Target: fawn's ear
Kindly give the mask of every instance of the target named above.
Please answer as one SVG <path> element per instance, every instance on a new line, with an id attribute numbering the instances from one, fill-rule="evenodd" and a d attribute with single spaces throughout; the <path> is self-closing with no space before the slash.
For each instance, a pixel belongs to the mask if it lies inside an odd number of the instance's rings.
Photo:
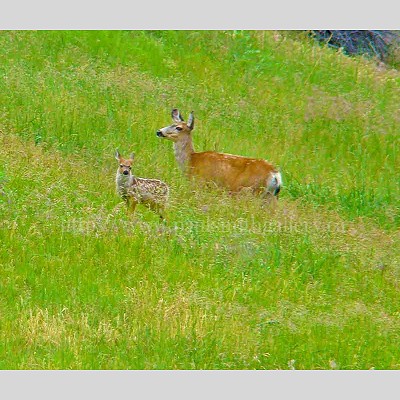
<path id="1" fill-rule="evenodd" d="M 193 111 L 192 111 L 189 116 L 187 123 L 188 128 L 191 130 L 194 128 L 194 115 Z"/>
<path id="2" fill-rule="evenodd" d="M 131 161 L 133 161 L 135 156 L 135 154 L 133 153 L 131 153 L 130 156 L 129 155 Z"/>
<path id="3" fill-rule="evenodd" d="M 121 157 L 119 152 L 118 149 L 117 149 L 115 153 L 115 157 L 117 161 L 118 160 L 119 161 Z"/>
<path id="4" fill-rule="evenodd" d="M 178 123 L 184 121 L 184 120 L 180 113 L 178 109 L 173 109 L 171 113 L 172 118 L 174 122 Z"/>

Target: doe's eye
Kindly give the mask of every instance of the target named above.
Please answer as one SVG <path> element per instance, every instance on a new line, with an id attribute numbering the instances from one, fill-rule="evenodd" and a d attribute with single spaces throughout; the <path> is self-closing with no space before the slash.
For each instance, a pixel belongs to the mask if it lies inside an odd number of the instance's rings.
<path id="1" fill-rule="evenodd" d="M 131 166 L 129 166 L 128 169 L 131 170 Z"/>
<path id="2" fill-rule="evenodd" d="M 176 127 L 176 130 L 181 131 L 182 129 L 182 127 L 178 127 L 180 126 Z"/>
<path id="3" fill-rule="evenodd" d="M 120 164 L 120 168 L 123 168 L 123 166 L 124 165 Z"/>

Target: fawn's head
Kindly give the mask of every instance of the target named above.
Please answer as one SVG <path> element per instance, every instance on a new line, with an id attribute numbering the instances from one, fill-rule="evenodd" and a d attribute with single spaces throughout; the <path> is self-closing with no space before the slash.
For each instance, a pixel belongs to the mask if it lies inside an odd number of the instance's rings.
<path id="1" fill-rule="evenodd" d="M 134 158 L 134 154 L 132 153 L 129 157 L 128 159 L 123 158 L 120 154 L 118 150 L 116 150 L 115 157 L 118 162 L 119 162 L 118 173 L 122 174 L 127 176 L 131 174 L 131 171 Z"/>
<path id="2" fill-rule="evenodd" d="M 178 109 L 173 109 L 171 115 L 174 123 L 171 125 L 160 129 L 156 132 L 157 136 L 176 142 L 180 140 L 186 136 L 190 135 L 190 134 L 194 127 L 194 117 L 193 110 L 190 114 L 187 122 L 185 122 Z"/>

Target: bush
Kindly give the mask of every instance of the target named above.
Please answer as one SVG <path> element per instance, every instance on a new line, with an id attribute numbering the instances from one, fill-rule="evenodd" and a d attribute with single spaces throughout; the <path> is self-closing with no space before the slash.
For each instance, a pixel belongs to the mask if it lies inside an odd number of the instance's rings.
<path id="1" fill-rule="evenodd" d="M 371 57 L 375 57 L 382 61 L 386 62 L 392 56 L 394 48 L 399 46 L 399 32 L 382 30 L 315 30 L 310 32 L 314 38 L 320 42 L 324 43 L 331 47 L 338 48 L 342 48 L 345 54 L 354 55 L 366 55 Z"/>

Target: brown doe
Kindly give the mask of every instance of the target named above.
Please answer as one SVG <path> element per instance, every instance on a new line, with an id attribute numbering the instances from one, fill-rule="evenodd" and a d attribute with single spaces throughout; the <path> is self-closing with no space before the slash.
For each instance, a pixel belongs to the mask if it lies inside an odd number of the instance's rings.
<path id="1" fill-rule="evenodd" d="M 184 172 L 190 176 L 196 176 L 208 182 L 212 182 L 218 186 L 226 188 L 231 192 L 238 192 L 244 189 L 248 189 L 264 197 L 278 196 L 282 185 L 282 180 L 280 172 L 271 164 L 264 160 L 223 153 L 219 153 L 214 151 L 196 152 L 194 150 L 191 133 L 194 127 L 194 116 L 193 112 L 190 113 L 188 121 L 185 122 L 178 109 L 173 109 L 172 114 L 173 124 L 160 129 L 156 133 L 158 137 L 164 138 L 173 141 L 174 145 L 175 157 L 179 166 Z"/>
<path id="2" fill-rule="evenodd" d="M 143 204 L 153 211 L 159 214 L 162 220 L 164 217 L 165 208 L 168 200 L 169 189 L 167 184 L 157 179 L 147 179 L 134 176 L 132 172 L 132 166 L 134 158 L 134 154 L 131 154 L 128 159 L 123 158 L 120 154 L 118 150 L 116 150 L 115 157 L 119 163 L 116 176 L 116 188 L 118 193 L 126 203 L 129 209 L 134 213 L 137 204 Z"/>

